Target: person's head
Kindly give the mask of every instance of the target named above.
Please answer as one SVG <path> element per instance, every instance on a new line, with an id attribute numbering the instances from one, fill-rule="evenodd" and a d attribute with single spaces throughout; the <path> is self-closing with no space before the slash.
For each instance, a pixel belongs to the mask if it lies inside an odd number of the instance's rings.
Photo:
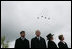
<path id="1" fill-rule="evenodd" d="M 59 40 L 63 41 L 64 39 L 63 35 L 59 35 L 58 39 L 59 37 Z"/>
<path id="2" fill-rule="evenodd" d="M 36 33 L 35 33 L 38 38 L 40 35 L 40 31 L 38 30 L 36 30 Z"/>
<path id="3" fill-rule="evenodd" d="M 53 35 L 50 33 L 46 36 L 49 41 L 52 41 L 53 39 Z"/>
<path id="4" fill-rule="evenodd" d="M 50 38 L 51 41 L 54 39 L 52 35 Z"/>
<path id="5" fill-rule="evenodd" d="M 25 31 L 21 31 L 20 34 L 21 37 L 25 37 Z"/>

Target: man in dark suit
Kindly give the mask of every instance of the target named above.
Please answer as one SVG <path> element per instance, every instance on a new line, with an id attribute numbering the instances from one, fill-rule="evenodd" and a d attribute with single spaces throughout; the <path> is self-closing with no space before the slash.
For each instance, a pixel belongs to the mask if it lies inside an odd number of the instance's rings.
<path id="1" fill-rule="evenodd" d="M 15 48 L 29 48 L 29 42 L 25 37 L 25 31 L 21 31 L 20 33 L 21 37 L 16 40 L 15 44 Z"/>
<path id="2" fill-rule="evenodd" d="M 57 48 L 57 46 L 53 40 L 53 35 L 50 33 L 46 36 L 49 41 L 48 42 L 48 48 Z"/>
<path id="3" fill-rule="evenodd" d="M 31 41 L 31 48 L 46 48 L 46 44 L 45 39 L 40 36 L 40 31 L 38 29 L 36 32 L 36 37 L 34 37 Z"/>
<path id="4" fill-rule="evenodd" d="M 64 39 L 63 35 L 59 35 L 59 37 L 58 37 L 60 41 L 58 44 L 59 48 L 68 48 L 68 47 L 67 43 L 63 41 Z"/>

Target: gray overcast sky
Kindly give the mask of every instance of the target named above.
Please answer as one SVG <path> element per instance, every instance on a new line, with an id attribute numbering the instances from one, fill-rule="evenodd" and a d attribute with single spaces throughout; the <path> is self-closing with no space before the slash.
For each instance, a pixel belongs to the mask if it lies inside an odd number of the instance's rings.
<path id="1" fill-rule="evenodd" d="M 46 40 L 46 36 L 50 31 L 50 33 L 54 33 L 56 36 L 55 40 L 56 38 L 58 42 L 58 38 L 57 36 L 60 34 L 64 34 L 66 38 L 66 42 L 70 45 L 68 46 L 71 47 L 71 2 L 69 1 L 1 1 L 1 36 L 5 35 L 6 36 L 6 40 L 11 40 L 9 41 L 17 40 L 15 39 L 19 37 L 19 33 L 21 30 L 25 30 L 26 32 L 26 38 L 30 40 L 32 38 L 35 36 L 35 32 L 38 28 L 41 32 L 41 36 L 45 38 Z M 50 17 L 50 20 L 42 18 L 41 19 L 42 14 L 44 17 L 48 17 L 46 18 Z M 39 17 L 39 19 L 36 18 Z"/>

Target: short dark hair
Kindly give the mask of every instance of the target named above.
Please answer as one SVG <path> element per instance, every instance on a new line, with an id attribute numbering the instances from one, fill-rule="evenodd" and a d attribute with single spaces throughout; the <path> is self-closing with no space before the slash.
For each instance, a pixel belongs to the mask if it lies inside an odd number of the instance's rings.
<path id="1" fill-rule="evenodd" d="M 58 36 L 59 40 L 62 40 L 63 35 L 60 35 Z"/>
<path id="2" fill-rule="evenodd" d="M 25 31 L 21 31 L 20 34 L 25 33 Z"/>

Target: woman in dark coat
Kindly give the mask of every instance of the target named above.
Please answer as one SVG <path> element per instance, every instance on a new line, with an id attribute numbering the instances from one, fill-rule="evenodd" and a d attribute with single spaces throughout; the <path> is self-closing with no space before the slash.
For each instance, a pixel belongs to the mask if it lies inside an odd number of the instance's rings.
<path id="1" fill-rule="evenodd" d="M 48 48 L 57 48 L 57 46 L 53 40 L 53 35 L 51 33 L 46 36 L 49 41 L 48 42 Z"/>
<path id="2" fill-rule="evenodd" d="M 60 41 L 58 44 L 59 48 L 68 48 L 68 47 L 67 43 L 63 41 L 64 39 L 63 35 L 59 35 L 59 37 L 58 37 Z"/>

